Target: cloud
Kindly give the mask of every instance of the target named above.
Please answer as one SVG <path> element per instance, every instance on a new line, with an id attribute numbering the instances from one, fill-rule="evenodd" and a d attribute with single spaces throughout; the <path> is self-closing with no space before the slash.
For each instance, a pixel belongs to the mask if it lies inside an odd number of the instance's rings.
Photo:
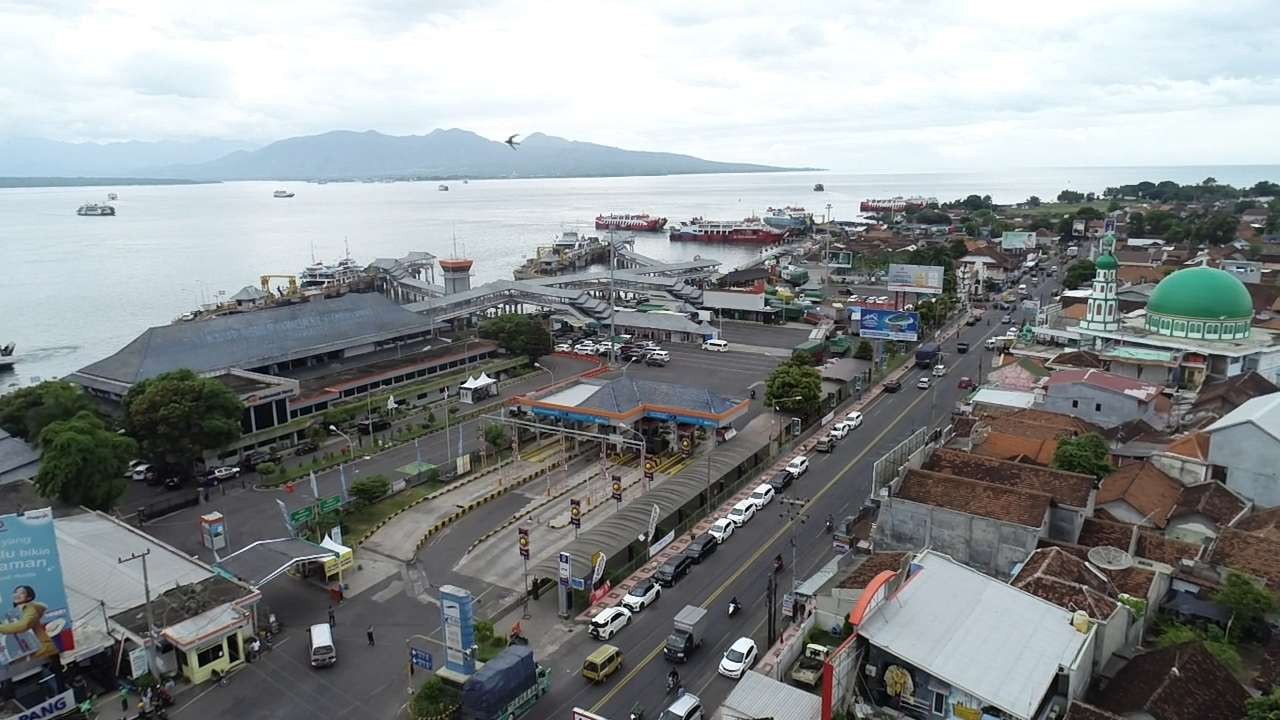
<path id="1" fill-rule="evenodd" d="M 1139 0 L 1125 5 L 1089 0 L 1054 6 L 1010 0 L 966 4 L 941 0 L 868 2 L 681 0 L 578 0 L 533 4 L 507 0 L 225 0 L 216 4 L 176 0 L 0 1 L 0 134 L 72 140 L 231 138 L 260 141 L 343 128 L 422 134 L 438 127 L 464 127 L 491 137 L 538 130 L 581 140 L 724 159 L 821 166 L 849 170 L 938 170 L 1074 164 L 1280 163 L 1280 148 L 1264 130 L 1280 113 L 1280 2 L 1256 0 L 1227 4 L 1180 0 Z"/>

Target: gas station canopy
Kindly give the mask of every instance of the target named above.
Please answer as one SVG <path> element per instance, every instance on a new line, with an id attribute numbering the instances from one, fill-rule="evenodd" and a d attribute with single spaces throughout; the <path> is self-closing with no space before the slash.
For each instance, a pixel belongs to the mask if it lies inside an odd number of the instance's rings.
<path id="1" fill-rule="evenodd" d="M 316 561 L 338 561 L 341 556 L 340 551 L 295 538 L 278 539 L 257 541 L 220 560 L 214 567 L 256 588 L 260 587 L 281 575 L 297 564 Z"/>

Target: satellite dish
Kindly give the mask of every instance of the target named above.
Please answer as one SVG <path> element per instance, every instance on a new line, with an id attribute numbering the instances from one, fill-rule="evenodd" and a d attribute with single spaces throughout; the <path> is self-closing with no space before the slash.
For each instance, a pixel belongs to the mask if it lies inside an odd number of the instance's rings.
<path id="1" fill-rule="evenodd" d="M 1123 570 L 1133 566 L 1133 558 L 1129 553 L 1112 546 L 1099 546 L 1090 549 L 1087 554 L 1089 562 L 1102 570 Z"/>

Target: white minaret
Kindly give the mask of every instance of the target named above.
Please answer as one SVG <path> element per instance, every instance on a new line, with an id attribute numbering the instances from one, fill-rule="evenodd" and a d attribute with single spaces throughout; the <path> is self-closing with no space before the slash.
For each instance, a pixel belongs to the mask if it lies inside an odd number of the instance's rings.
<path id="1" fill-rule="evenodd" d="M 1119 330 L 1120 322 L 1117 295 L 1117 283 L 1118 263 L 1114 255 L 1116 242 L 1114 234 L 1108 233 L 1099 239 L 1099 254 L 1095 263 L 1096 271 L 1089 300 L 1086 318 L 1079 324 L 1082 329 L 1113 332 Z"/>

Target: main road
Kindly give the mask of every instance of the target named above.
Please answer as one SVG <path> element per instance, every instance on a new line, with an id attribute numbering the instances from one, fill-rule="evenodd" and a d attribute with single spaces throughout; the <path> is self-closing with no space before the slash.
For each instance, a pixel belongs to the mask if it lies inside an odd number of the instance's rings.
<path id="1" fill-rule="evenodd" d="M 834 552 L 823 524 L 828 513 L 838 519 L 856 510 L 870 496 L 872 464 L 919 428 L 939 425 L 963 393 L 956 387 L 961 376 L 981 379 L 979 363 L 992 357 L 982 346 L 987 337 L 1003 334 L 1008 326 L 999 322 L 1002 313 L 989 309 L 978 326 L 962 326 L 959 335 L 943 344 L 948 375 L 932 379 L 930 390 L 917 389 L 917 379 L 930 371 L 913 370 L 904 376 L 900 393 L 882 395 L 864 409 L 865 421 L 829 454 L 812 454 L 810 470 L 787 490 L 788 497 L 809 499 L 808 522 L 795 525 L 796 567 L 791 563 L 791 526 L 776 499 L 677 585 L 664 591 L 657 603 L 635 616 L 630 626 L 609 641 L 623 650 L 625 661 L 621 672 L 600 686 L 590 685 L 579 674 L 580 663 L 599 643 L 581 634 L 541 661 L 555 671 L 552 692 L 532 709 L 532 718 L 567 718 L 574 707 L 583 707 L 615 720 L 622 718 L 638 703 L 653 718 L 673 699 L 665 693 L 665 676 L 672 666 L 660 656 L 675 613 L 686 604 L 708 608 L 703 646 L 688 663 L 678 667 L 683 686 L 702 700 L 705 709 L 719 706 L 735 682 L 716 673 L 723 652 L 740 636 L 753 637 L 763 655 L 766 649 L 766 586 L 774 555 L 782 554 L 787 566 L 780 578 L 779 596 L 832 559 Z M 727 615 L 727 601 L 736 595 L 745 610 L 732 620 Z M 970 343 L 968 354 L 955 353 L 956 340 Z"/>

